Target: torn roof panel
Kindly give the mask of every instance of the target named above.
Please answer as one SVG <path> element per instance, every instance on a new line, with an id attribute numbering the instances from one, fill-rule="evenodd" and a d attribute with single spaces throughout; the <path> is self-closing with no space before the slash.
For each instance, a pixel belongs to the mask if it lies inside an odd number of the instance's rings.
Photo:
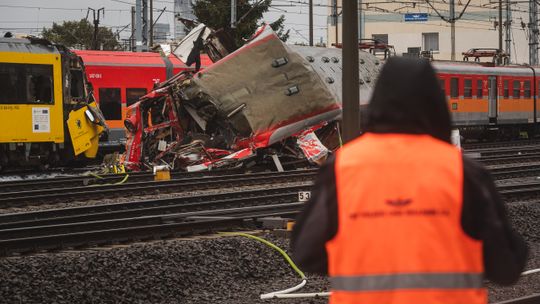
<path id="1" fill-rule="evenodd" d="M 215 104 L 219 116 L 228 118 L 233 127 L 239 132 L 240 137 L 255 136 L 281 128 L 280 137 L 272 136 L 272 142 L 286 137 L 329 118 L 322 116 L 314 120 L 309 118 L 316 117 L 320 114 L 340 109 L 335 97 L 328 89 L 321 78 L 301 55 L 293 51 L 286 45 L 270 30 L 262 33 L 255 39 L 249 43 L 198 74 L 193 79 L 193 83 L 197 88 L 196 92 L 209 96 L 211 101 Z M 287 129 L 283 129 L 284 126 L 291 126 Z M 295 124 L 301 121 L 305 123 Z"/>

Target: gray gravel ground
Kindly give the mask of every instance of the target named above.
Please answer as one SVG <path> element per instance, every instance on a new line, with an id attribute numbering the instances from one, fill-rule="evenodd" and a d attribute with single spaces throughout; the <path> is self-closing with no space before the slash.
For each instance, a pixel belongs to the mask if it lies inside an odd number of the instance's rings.
<path id="1" fill-rule="evenodd" d="M 278 253 L 255 241 L 239 237 L 204 237 L 195 239 L 163 241 L 76 252 L 64 252 L 23 257 L 0 258 L 0 303 L 229 303 L 233 304 L 252 303 L 327 303 L 324 299 L 310 300 L 291 300 L 259 301 L 259 294 L 290 287 L 300 283 L 299 279 Z M 523 234 L 530 246 L 530 257 L 526 269 L 540 268 L 540 204 L 512 202 L 507 206 L 515 228 Z M 514 286 L 504 287 L 488 284 L 490 303 L 532 294 L 540 290 L 540 273 L 523 278 Z M 326 278 L 310 275 L 308 284 L 301 292 L 323 291 L 329 287 Z M 266 233 L 264 236 L 284 249 L 288 249 L 288 241 Z"/>

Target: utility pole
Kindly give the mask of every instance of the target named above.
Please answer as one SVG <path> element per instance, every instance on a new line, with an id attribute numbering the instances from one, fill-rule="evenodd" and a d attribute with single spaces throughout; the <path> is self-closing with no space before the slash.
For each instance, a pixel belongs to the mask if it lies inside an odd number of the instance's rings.
<path id="1" fill-rule="evenodd" d="M 499 52 L 502 53 L 503 51 L 503 23 L 502 4 L 502 0 L 499 0 Z M 503 62 L 499 62 L 500 65 Z M 501 60 L 500 58 L 499 61 Z"/>
<path id="2" fill-rule="evenodd" d="M 337 0 L 333 0 L 333 14 L 335 26 L 335 45 L 337 48 L 339 39 L 338 26 L 338 2 Z"/>
<path id="3" fill-rule="evenodd" d="M 451 26 L 451 59 L 452 61 L 456 60 L 456 56 L 455 37 L 455 24 L 456 20 L 455 15 L 455 0 L 451 0 L 449 1 L 450 5 L 450 14 L 449 18 Z"/>
<path id="4" fill-rule="evenodd" d="M 147 51 L 148 41 L 148 0 L 136 0 L 135 13 L 135 47 L 137 52 Z"/>
<path id="5" fill-rule="evenodd" d="M 93 37 L 92 49 L 95 50 L 99 50 L 98 36 L 99 28 L 100 16 L 103 15 L 104 17 L 104 7 L 101 8 L 97 10 L 89 7 L 87 13 L 87 18 L 90 11 L 92 11 L 93 15 L 94 32 Z"/>
<path id="6" fill-rule="evenodd" d="M 343 97 L 342 113 L 343 121 L 343 136 L 345 142 L 349 142 L 355 138 L 360 134 L 360 111 L 359 76 L 359 59 L 358 36 L 359 32 L 358 27 L 358 1 L 344 0 L 342 5 L 343 19 L 343 61 L 342 65 Z"/>
<path id="7" fill-rule="evenodd" d="M 236 28 L 237 14 L 237 0 L 231 0 L 231 19 L 230 24 L 231 22 L 231 28 Z"/>
<path id="8" fill-rule="evenodd" d="M 365 38 L 364 35 L 362 25 L 362 0 L 357 0 L 358 2 L 358 30 L 359 40 Z"/>
<path id="9" fill-rule="evenodd" d="M 537 4 L 536 0 L 530 0 L 529 3 L 529 64 L 533 66 L 538 65 L 538 36 L 539 32 L 538 27 Z"/>
<path id="10" fill-rule="evenodd" d="M 136 16 L 135 12 L 135 8 L 133 5 L 131 8 L 131 30 L 130 45 L 131 49 L 130 49 L 132 52 L 135 51 L 135 27 L 136 29 L 135 20 L 135 16 Z"/>
<path id="11" fill-rule="evenodd" d="M 309 0 L 309 45 L 312 46 L 313 46 L 313 0 Z"/>
<path id="12" fill-rule="evenodd" d="M 428 5 L 432 8 L 441 19 L 451 24 L 451 59 L 455 61 L 455 22 L 462 18 L 469 5 L 472 0 L 468 0 L 460 14 L 456 18 L 455 9 L 455 0 L 449 0 L 450 6 L 450 14 L 448 18 L 442 15 L 433 4 L 429 0 L 425 0 Z"/>
<path id="13" fill-rule="evenodd" d="M 510 0 L 506 0 L 506 12 L 505 33 L 505 37 L 506 35 L 505 44 L 505 51 L 507 54 L 509 59 L 508 62 L 509 64 L 511 61 L 511 27 L 512 21 L 510 5 Z"/>
<path id="14" fill-rule="evenodd" d="M 150 5 L 149 12 L 149 44 L 149 48 L 152 48 L 154 39 L 154 35 L 153 8 L 153 0 L 149 0 Z"/>

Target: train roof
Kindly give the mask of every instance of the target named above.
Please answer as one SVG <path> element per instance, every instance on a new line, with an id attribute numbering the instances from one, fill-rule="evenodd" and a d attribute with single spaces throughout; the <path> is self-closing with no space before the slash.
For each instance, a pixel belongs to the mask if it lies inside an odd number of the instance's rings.
<path id="1" fill-rule="evenodd" d="M 448 73 L 477 75 L 478 74 L 482 75 L 505 76 L 533 76 L 533 67 L 522 65 L 494 66 L 487 66 L 486 64 L 470 62 L 450 61 L 433 61 L 432 63 L 437 72 Z M 535 66 L 534 71 L 536 75 L 540 75 L 540 67 Z"/>
<path id="2" fill-rule="evenodd" d="M 53 44 L 48 41 L 43 39 L 33 38 L 29 39 L 25 38 L 0 38 L 0 52 L 14 52 L 21 53 L 44 54 L 59 54 L 58 50 Z"/>
<path id="3" fill-rule="evenodd" d="M 74 52 L 82 58 L 86 66 L 123 66 L 156 67 L 165 67 L 165 63 L 160 53 L 146 52 L 133 52 L 111 51 L 81 50 L 75 50 Z M 175 67 L 185 67 L 185 64 L 180 60 L 174 56 L 169 55 L 168 58 Z"/>
<path id="4" fill-rule="evenodd" d="M 73 51 L 82 58 L 86 66 L 128 66 L 151 67 L 165 67 L 165 63 L 160 53 L 150 52 L 134 52 L 112 51 L 80 50 Z M 167 57 L 176 68 L 188 68 L 179 58 L 172 54 Z M 207 55 L 201 55 L 201 62 L 203 67 L 213 64 Z"/>

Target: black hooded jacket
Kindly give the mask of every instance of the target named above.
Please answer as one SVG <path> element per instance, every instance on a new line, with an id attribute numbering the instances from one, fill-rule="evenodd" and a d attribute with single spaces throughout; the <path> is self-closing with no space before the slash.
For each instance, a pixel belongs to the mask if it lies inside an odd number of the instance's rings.
<path id="1" fill-rule="evenodd" d="M 451 123 L 446 101 L 433 68 L 429 61 L 399 58 L 391 58 L 385 65 L 376 84 L 367 112 L 364 128 L 366 132 L 376 133 L 427 134 L 442 141 L 450 143 Z M 463 206 L 461 220 L 462 228 L 470 237 L 483 241 L 483 253 L 486 278 L 500 284 L 511 284 L 517 280 L 525 265 L 527 253 L 527 248 L 523 239 L 511 227 L 507 218 L 505 207 L 496 189 L 490 174 L 480 165 L 463 156 L 464 183 L 463 188 Z M 325 244 L 335 236 L 338 228 L 337 197 L 333 156 L 321 167 L 311 198 L 297 219 L 292 236 L 291 244 L 294 260 L 304 271 L 322 274 L 327 274 L 327 257 Z"/>

